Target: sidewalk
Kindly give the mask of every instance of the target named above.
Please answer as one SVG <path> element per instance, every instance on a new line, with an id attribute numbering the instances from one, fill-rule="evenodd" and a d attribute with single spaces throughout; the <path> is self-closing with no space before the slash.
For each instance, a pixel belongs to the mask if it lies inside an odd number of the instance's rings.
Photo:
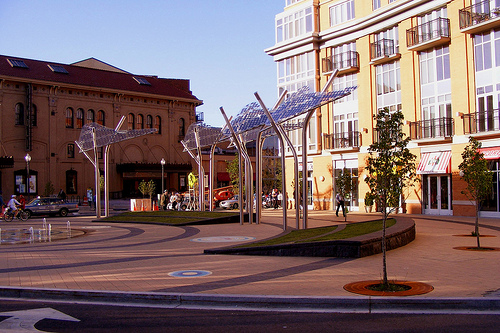
<path id="1" fill-rule="evenodd" d="M 1 288 L 0 296 L 33 292 L 55 295 L 69 289 L 74 297 L 75 292 L 108 291 L 122 295 L 137 293 L 145 295 L 195 295 L 199 298 L 204 295 L 268 297 L 272 295 L 289 299 L 322 298 L 361 300 L 374 299 L 346 292 L 342 287 L 349 282 L 380 279 L 382 274 L 382 255 L 377 255 L 358 259 L 344 258 L 276 257 L 212 255 L 203 254 L 204 249 L 237 244 L 234 239 L 265 239 L 282 233 L 282 210 L 265 210 L 261 225 L 240 224 L 173 227 L 141 224 L 95 223 L 90 210 L 82 207 L 80 216 L 47 219 L 54 229 L 65 230 L 68 218 L 73 228 L 88 232 L 87 236 L 46 243 L 0 246 L 0 286 L 13 288 Z M 452 298 L 495 299 L 500 310 L 500 251 L 483 252 L 458 250 L 453 247 L 476 245 L 476 238 L 459 235 L 469 235 L 473 229 L 474 218 L 410 215 L 416 221 L 417 235 L 415 241 L 404 247 L 387 252 L 389 279 L 423 282 L 434 286 L 434 291 L 420 296 L 411 296 L 411 299 L 444 300 Z M 481 234 L 493 236 L 480 238 L 483 246 L 500 247 L 500 221 L 495 219 L 480 219 Z M 312 227 L 344 223 L 342 216 L 338 218 L 330 211 L 310 211 L 308 226 Z M 374 219 L 379 214 L 360 214 L 350 213 L 347 219 L 349 223 Z M 15 225 L 40 227 L 41 222 L 32 220 Z M 294 211 L 288 211 L 289 226 L 295 226 Z M 111 207 L 124 207 L 124 202 L 114 202 Z M 3 223 L 2 229 L 14 227 Z"/>

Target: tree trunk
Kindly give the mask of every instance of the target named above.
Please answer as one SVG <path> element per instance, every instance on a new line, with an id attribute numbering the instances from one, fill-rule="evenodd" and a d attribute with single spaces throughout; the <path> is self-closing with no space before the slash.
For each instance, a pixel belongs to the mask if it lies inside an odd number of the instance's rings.
<path id="1" fill-rule="evenodd" d="M 477 240 L 477 247 L 480 248 L 480 243 L 479 226 L 479 200 L 476 200 L 476 204 L 475 206 L 476 210 L 475 223 L 475 232 Z"/>
<path id="2" fill-rule="evenodd" d="M 383 283 L 384 287 L 388 287 L 387 267 L 386 256 L 386 227 L 387 213 L 387 209 L 388 208 L 384 207 L 383 216 L 383 228 L 382 243 L 383 263 Z"/>

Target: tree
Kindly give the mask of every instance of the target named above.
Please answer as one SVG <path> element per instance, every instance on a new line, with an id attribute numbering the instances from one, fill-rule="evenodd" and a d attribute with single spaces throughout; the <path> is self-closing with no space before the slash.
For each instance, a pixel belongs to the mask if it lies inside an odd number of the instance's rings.
<path id="1" fill-rule="evenodd" d="M 471 136 L 469 142 L 462 153 L 462 162 L 459 166 L 460 174 L 461 178 L 467 183 L 467 188 L 461 193 L 467 196 L 467 198 L 474 202 L 475 208 L 475 234 L 477 238 L 477 248 L 480 248 L 479 227 L 479 220 L 480 202 L 491 192 L 493 181 L 493 175 L 489 169 L 487 160 L 484 157 L 483 153 L 479 152 L 479 148 L 481 148 L 481 143 Z"/>
<path id="2" fill-rule="evenodd" d="M 352 191 L 354 187 L 352 176 L 349 170 L 345 168 L 344 168 L 335 179 L 336 192 L 341 194 L 344 198 L 346 203 L 349 198 L 350 198 Z M 343 211 L 344 219 L 346 222 L 346 215 Z"/>
<path id="3" fill-rule="evenodd" d="M 240 171 L 239 166 L 239 154 L 236 154 L 235 158 L 234 159 L 230 161 L 226 161 L 227 165 L 227 171 L 229 174 L 230 178 L 230 182 L 233 187 L 234 194 L 235 193 L 239 193 L 239 175 Z M 242 171 L 241 169 L 243 180 L 244 181 L 245 174 L 244 167 Z"/>
<path id="4" fill-rule="evenodd" d="M 150 199 L 152 199 L 152 195 L 156 192 L 155 191 L 156 186 L 153 180 L 151 180 L 148 182 L 147 182 L 144 180 L 142 180 L 139 185 L 138 187 L 139 191 L 143 194 L 143 198 L 146 194 L 150 196 Z"/>
<path id="5" fill-rule="evenodd" d="M 43 194 L 45 196 L 49 196 L 53 194 L 54 194 L 55 190 L 53 183 L 50 181 L 48 181 L 45 185 L 45 186 Z"/>
<path id="6" fill-rule="evenodd" d="M 365 180 L 369 186 L 371 193 L 376 197 L 383 215 L 383 229 L 382 242 L 383 264 L 383 285 L 385 289 L 389 287 L 387 276 L 386 249 L 386 222 L 389 215 L 399 208 L 404 187 L 412 186 L 416 179 L 416 156 L 410 152 L 407 146 L 410 140 L 402 131 L 404 117 L 402 111 L 397 111 L 391 114 L 387 108 L 380 111 L 374 118 L 376 122 L 376 140 L 369 146 L 366 170 L 368 171 L 368 176 Z"/>

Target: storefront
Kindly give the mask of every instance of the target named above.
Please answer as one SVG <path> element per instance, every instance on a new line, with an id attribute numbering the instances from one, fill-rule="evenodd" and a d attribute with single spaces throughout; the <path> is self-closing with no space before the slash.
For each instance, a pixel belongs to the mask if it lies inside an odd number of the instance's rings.
<path id="1" fill-rule="evenodd" d="M 417 174 L 422 175 L 422 206 L 423 214 L 438 215 L 453 215 L 452 200 L 451 165 L 451 151 L 422 153 L 421 160 L 417 169 Z"/>
<path id="2" fill-rule="evenodd" d="M 493 217 L 497 218 L 500 217 L 500 204 L 499 197 L 500 175 L 500 147 L 492 147 L 490 148 L 481 148 L 479 151 L 483 153 L 484 157 L 489 163 L 489 169 L 493 174 L 493 181 L 492 190 L 485 200 L 481 204 L 480 211 L 481 209 L 480 215 L 483 217 Z"/>

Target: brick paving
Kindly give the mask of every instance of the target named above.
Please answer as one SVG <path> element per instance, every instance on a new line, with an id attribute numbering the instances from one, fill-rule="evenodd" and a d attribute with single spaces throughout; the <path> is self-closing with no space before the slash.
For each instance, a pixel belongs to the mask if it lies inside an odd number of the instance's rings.
<path id="1" fill-rule="evenodd" d="M 282 230 L 281 210 L 265 210 L 262 224 L 234 224 L 173 227 L 155 225 L 93 222 L 88 209 L 83 208 L 80 216 L 47 218 L 52 228 L 66 230 L 66 221 L 71 221 L 72 228 L 89 231 L 85 236 L 51 242 L 0 246 L 0 286 L 111 291 L 224 294 L 322 296 L 344 297 L 357 296 L 344 290 L 343 286 L 350 282 L 379 279 L 382 274 L 382 255 L 377 255 L 358 259 L 344 258 L 277 257 L 216 255 L 203 255 L 203 249 L 220 247 L 237 243 L 207 243 L 190 241 L 196 237 L 241 236 L 254 237 L 258 240 L 280 234 Z M 500 252 L 483 252 L 455 250 L 459 246 L 475 246 L 476 238 L 456 236 L 470 234 L 473 229 L 474 218 L 413 215 L 417 231 L 416 240 L 404 247 L 387 252 L 389 279 L 425 282 L 436 288 L 430 293 L 414 297 L 500 297 Z M 496 236 L 480 238 L 483 246 L 500 247 L 500 219 L 481 219 L 480 233 Z M 309 215 L 311 227 L 344 223 L 342 216 L 338 218 L 330 211 L 311 211 Z M 0 223 L 2 230 L 18 227 L 42 227 L 41 219 L 35 219 L 22 223 Z M 169 273 L 184 270 L 210 271 L 210 275 L 199 277 L 173 277 Z M 363 221 L 377 218 L 377 214 L 362 214 L 350 213 L 347 222 Z M 295 226 L 294 213 L 289 211 L 289 226 Z"/>

